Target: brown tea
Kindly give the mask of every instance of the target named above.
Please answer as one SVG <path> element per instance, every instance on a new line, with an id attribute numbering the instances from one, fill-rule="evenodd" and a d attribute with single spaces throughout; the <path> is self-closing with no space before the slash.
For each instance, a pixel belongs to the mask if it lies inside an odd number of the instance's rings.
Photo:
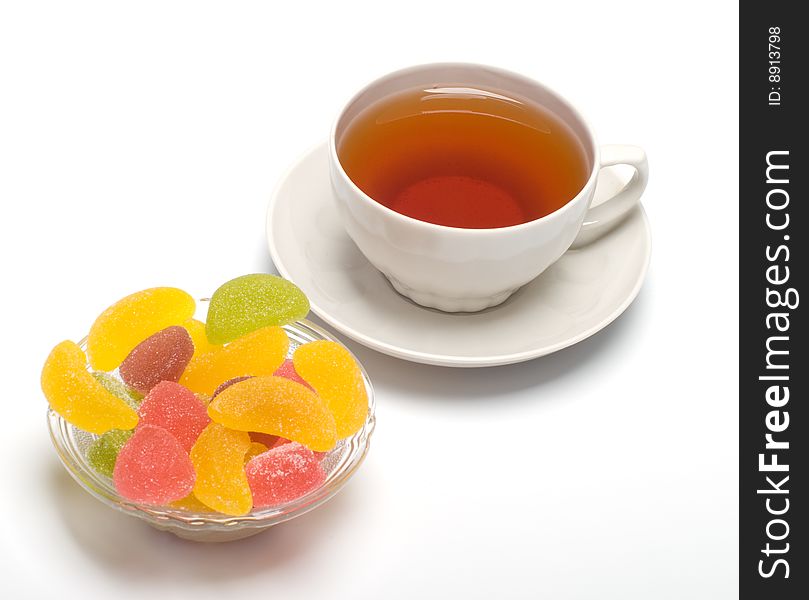
<path id="1" fill-rule="evenodd" d="M 461 228 L 494 228 L 514 225 L 540 218 L 562 207 L 584 187 L 589 171 L 584 146 L 568 125 L 547 109 L 526 99 L 492 89 L 456 87 L 436 87 L 407 90 L 387 97 L 366 108 L 349 125 L 339 142 L 338 151 L 339 160 L 351 180 L 371 198 L 398 212 L 423 221 Z"/>

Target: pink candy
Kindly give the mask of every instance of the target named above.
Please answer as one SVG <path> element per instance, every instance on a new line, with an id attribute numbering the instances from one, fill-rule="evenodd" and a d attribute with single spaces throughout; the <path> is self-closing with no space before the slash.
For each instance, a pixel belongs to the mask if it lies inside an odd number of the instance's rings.
<path id="1" fill-rule="evenodd" d="M 210 421 L 206 407 L 192 392 L 178 383 L 164 381 L 154 386 L 142 402 L 138 410 L 140 419 L 138 428 L 151 425 L 160 427 L 174 436 L 188 453 L 199 435 Z"/>
<path id="2" fill-rule="evenodd" d="M 150 425 L 140 425 L 118 454 L 113 473 L 113 480 L 119 494 L 130 501 L 149 504 L 162 505 L 185 497 L 192 491 L 195 481 L 195 471 L 188 454 L 175 437 L 162 428 Z"/>
<path id="3" fill-rule="evenodd" d="M 315 455 L 312 451 L 297 443 L 287 443 L 263 453 L 250 460 L 245 467 L 247 478 L 253 497 L 253 503 L 255 508 L 273 506 L 291 501 L 301 497 L 322 485 L 326 476 Z"/>
<path id="4" fill-rule="evenodd" d="M 147 393 L 161 381 L 178 381 L 194 353 L 194 347 L 191 337 L 185 328 L 178 326 L 171 326 L 152 335 L 136 346 L 123 361 L 119 368 L 119 372 L 124 382 L 130 387 L 143 394 Z"/>
<path id="5" fill-rule="evenodd" d="M 293 361 L 289 359 L 286 359 L 273 374 L 274 376 L 283 377 L 297 382 L 305 386 L 311 390 L 315 391 L 297 372 L 294 367 Z"/>

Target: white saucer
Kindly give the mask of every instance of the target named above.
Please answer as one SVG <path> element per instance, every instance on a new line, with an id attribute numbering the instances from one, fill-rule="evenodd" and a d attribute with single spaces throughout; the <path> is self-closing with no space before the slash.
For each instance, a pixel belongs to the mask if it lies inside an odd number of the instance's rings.
<path id="1" fill-rule="evenodd" d="M 595 243 L 567 253 L 540 276 L 501 305 L 478 313 L 449 314 L 419 306 L 395 292 L 383 275 L 370 265 L 344 231 L 330 187 L 326 143 L 308 153 L 286 173 L 270 200 L 267 221 L 267 234 L 271 256 L 280 273 L 298 285 L 309 297 L 313 312 L 334 328 L 362 344 L 386 354 L 420 363 L 461 367 L 482 367 L 520 362 L 546 355 L 581 341 L 607 326 L 631 304 L 641 288 L 649 263 L 651 244 L 649 225 L 642 207 L 637 207 L 620 225 Z M 594 204 L 625 185 L 615 172 L 606 168 L 599 178 Z"/>

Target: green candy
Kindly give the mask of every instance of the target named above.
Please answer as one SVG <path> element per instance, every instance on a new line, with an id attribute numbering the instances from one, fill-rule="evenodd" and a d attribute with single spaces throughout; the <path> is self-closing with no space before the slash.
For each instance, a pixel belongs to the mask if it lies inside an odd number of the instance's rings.
<path id="1" fill-rule="evenodd" d="M 309 313 L 309 301 L 300 289 L 288 280 L 270 274 L 250 274 L 228 281 L 214 292 L 209 305 L 206 326 L 206 335 L 211 344 L 225 344 L 263 327 L 284 325 L 303 318 Z"/>
<path id="2" fill-rule="evenodd" d="M 121 449 L 126 443 L 132 435 L 132 431 L 128 431 L 113 429 L 108 431 L 94 441 L 87 451 L 87 458 L 90 464 L 97 472 L 108 477 L 112 477 L 117 457 Z"/>
<path id="3" fill-rule="evenodd" d="M 104 372 L 93 372 L 92 375 L 106 390 L 115 396 L 127 402 L 133 408 L 137 410 L 141 400 L 143 399 L 143 395 L 129 388 L 122 382 L 112 375 Z"/>

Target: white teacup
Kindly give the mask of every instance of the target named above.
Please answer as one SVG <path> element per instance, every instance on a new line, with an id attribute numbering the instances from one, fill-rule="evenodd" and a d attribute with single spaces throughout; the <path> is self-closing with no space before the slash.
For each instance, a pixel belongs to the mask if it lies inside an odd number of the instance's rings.
<path id="1" fill-rule="evenodd" d="M 538 276 L 571 247 L 590 243 L 611 229 L 636 205 L 647 183 L 648 169 L 645 151 L 635 146 L 597 146 L 591 131 L 579 113 L 565 100 L 541 84 L 517 74 L 491 67 L 460 63 L 438 63 L 407 68 L 377 79 L 355 95 L 338 116 L 330 135 L 330 172 L 332 185 L 347 233 L 370 262 L 387 277 L 396 290 L 421 305 L 451 312 L 476 311 L 502 303 L 515 291 Z M 394 93 L 419 86 L 452 85 L 495 88 L 528 97 L 554 113 L 569 125 L 583 145 L 590 168 L 589 177 L 579 193 L 556 211 L 535 220 L 513 226 L 488 229 L 469 229 L 443 226 L 415 219 L 399 213 L 370 198 L 349 178 L 340 162 L 337 148 L 351 121 L 369 105 Z M 627 185 L 613 197 L 590 209 L 600 168 L 624 163 L 635 168 L 635 173 Z"/>

